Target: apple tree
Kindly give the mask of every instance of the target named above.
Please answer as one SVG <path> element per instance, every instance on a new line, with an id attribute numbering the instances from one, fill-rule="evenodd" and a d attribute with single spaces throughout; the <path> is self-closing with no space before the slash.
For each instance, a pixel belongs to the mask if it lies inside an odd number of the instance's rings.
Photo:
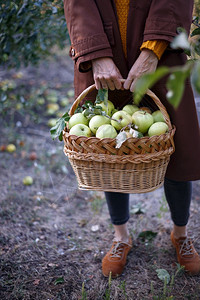
<path id="1" fill-rule="evenodd" d="M 66 44 L 67 38 L 67 31 L 66 22 L 64 16 L 63 5 L 63 1 L 55 0 L 16 0 L 14 1 L 7 0 L 1 1 L 0 8 L 0 45 L 1 43 L 0 52 L 0 65 L 6 65 L 6 67 L 18 68 L 22 63 L 26 66 L 30 63 L 34 64 L 38 62 L 40 58 L 43 58 L 52 53 L 52 47 L 56 45 L 60 48 L 63 48 Z"/>

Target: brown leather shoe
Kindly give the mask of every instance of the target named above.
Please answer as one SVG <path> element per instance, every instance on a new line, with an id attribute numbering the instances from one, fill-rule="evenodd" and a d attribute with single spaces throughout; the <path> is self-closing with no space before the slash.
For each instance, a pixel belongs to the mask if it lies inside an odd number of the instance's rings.
<path id="1" fill-rule="evenodd" d="M 178 239 L 175 239 L 174 236 L 173 232 L 171 232 L 171 240 L 173 245 L 176 249 L 177 257 L 177 259 L 180 265 L 185 267 L 184 269 L 191 275 L 195 275 L 199 273 L 200 271 L 200 258 L 193 245 L 191 239 L 186 237 L 182 237 Z"/>
<path id="2" fill-rule="evenodd" d="M 114 278 L 122 274 L 126 261 L 127 256 L 132 247 L 132 240 L 130 236 L 129 239 L 128 243 L 127 243 L 120 241 L 116 241 L 114 240 L 111 248 L 105 256 L 102 261 L 102 272 L 105 277 L 108 277 L 111 271 L 111 277 Z"/>

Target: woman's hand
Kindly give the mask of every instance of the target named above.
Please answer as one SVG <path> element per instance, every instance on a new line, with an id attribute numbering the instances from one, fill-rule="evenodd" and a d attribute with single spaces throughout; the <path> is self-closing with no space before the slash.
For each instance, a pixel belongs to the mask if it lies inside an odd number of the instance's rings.
<path id="1" fill-rule="evenodd" d="M 111 58 L 105 57 L 107 58 L 100 58 L 92 60 L 93 78 L 94 76 L 95 85 L 97 90 L 101 88 L 106 89 L 114 90 L 115 89 L 119 89 L 123 86 L 120 80 L 122 77 L 118 69 Z"/>
<path id="2" fill-rule="evenodd" d="M 125 89 L 130 89 L 131 92 L 133 92 L 135 84 L 138 78 L 142 76 L 143 74 L 153 72 L 156 70 L 158 62 L 158 59 L 154 52 L 148 49 L 143 49 L 140 54 L 138 58 L 133 65 L 123 86 L 124 86 Z"/>

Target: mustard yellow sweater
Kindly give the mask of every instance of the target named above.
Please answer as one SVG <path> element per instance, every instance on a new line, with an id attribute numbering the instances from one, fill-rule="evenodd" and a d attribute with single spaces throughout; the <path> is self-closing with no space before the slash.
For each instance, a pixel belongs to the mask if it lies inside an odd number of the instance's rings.
<path id="1" fill-rule="evenodd" d="M 125 56 L 127 56 L 126 42 L 127 28 L 127 23 L 129 8 L 129 1 L 131 0 L 115 0 L 115 3 L 117 11 L 119 27 L 122 43 Z M 159 59 L 160 59 L 166 48 L 168 44 L 168 42 L 163 40 L 153 40 L 144 42 L 143 43 L 140 49 L 141 50 L 145 48 L 152 50 L 156 55 L 158 58 Z"/>

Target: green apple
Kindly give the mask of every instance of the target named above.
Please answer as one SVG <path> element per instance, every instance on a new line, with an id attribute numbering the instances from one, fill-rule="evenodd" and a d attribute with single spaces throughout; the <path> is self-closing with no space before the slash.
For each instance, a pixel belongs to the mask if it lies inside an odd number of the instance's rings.
<path id="1" fill-rule="evenodd" d="M 56 103 L 51 103 L 47 105 L 47 113 L 48 115 L 52 115 L 56 113 L 59 109 L 59 105 Z"/>
<path id="2" fill-rule="evenodd" d="M 147 132 L 149 128 L 153 123 L 153 119 L 152 115 L 147 112 L 143 111 L 144 110 L 140 110 L 136 112 L 132 115 L 133 124 L 134 122 L 135 126 L 135 130 L 136 129 L 142 133 L 143 133 Z"/>
<path id="3" fill-rule="evenodd" d="M 113 114 L 112 119 L 114 120 L 111 120 L 111 125 L 116 128 L 115 129 L 119 130 L 126 126 L 130 123 L 132 123 L 132 119 L 130 115 L 126 112 L 122 110 L 119 111 Z"/>
<path id="4" fill-rule="evenodd" d="M 138 111 L 139 110 L 138 106 L 130 104 L 126 105 L 125 105 L 122 110 L 126 112 L 130 115 L 132 116 L 134 112 Z"/>
<path id="5" fill-rule="evenodd" d="M 117 112 L 119 111 L 119 110 L 115 108 L 112 112 L 112 115 Z"/>
<path id="6" fill-rule="evenodd" d="M 87 125 L 83 124 L 78 124 L 74 125 L 70 130 L 69 133 L 70 135 L 83 136 L 89 137 L 93 134 L 92 133 L 90 129 Z"/>
<path id="7" fill-rule="evenodd" d="M 63 107 L 67 106 L 69 103 L 69 99 L 67 97 L 63 97 L 60 101 L 60 105 Z"/>
<path id="8" fill-rule="evenodd" d="M 68 123 L 69 129 L 71 129 L 74 125 L 81 124 L 88 125 L 88 119 L 81 113 L 77 113 L 73 115 L 72 115 Z"/>
<path id="9" fill-rule="evenodd" d="M 143 106 L 145 107 L 140 107 L 140 110 L 145 111 L 151 114 L 152 113 L 150 108 L 148 107 Z"/>
<path id="10" fill-rule="evenodd" d="M 163 115 L 161 111 L 159 110 L 155 111 L 152 113 L 152 115 L 154 120 L 154 124 L 156 122 L 165 122 L 164 116 Z"/>
<path id="11" fill-rule="evenodd" d="M 48 95 L 46 98 L 48 102 L 53 103 L 57 103 L 58 99 L 58 97 L 53 95 Z"/>
<path id="12" fill-rule="evenodd" d="M 33 183 L 33 178 L 31 176 L 27 176 L 23 178 L 23 184 L 26 185 L 32 185 Z"/>
<path id="13" fill-rule="evenodd" d="M 153 124 L 152 124 L 149 129 L 148 132 L 148 134 L 150 137 L 156 135 L 160 135 L 166 133 L 168 130 L 168 125 L 164 122 L 157 122 Z"/>
<path id="14" fill-rule="evenodd" d="M 106 138 L 112 138 L 112 139 L 116 138 L 117 134 L 117 132 L 115 128 L 113 126 L 109 124 L 105 124 L 103 125 L 102 125 L 98 128 L 96 133 L 96 137 L 101 139 Z"/>
<path id="15" fill-rule="evenodd" d="M 104 102 L 102 102 L 95 105 L 97 106 L 101 106 L 103 111 L 105 111 L 108 116 L 111 116 L 112 114 L 112 112 L 115 108 L 113 103 L 109 100 L 108 101 L 108 105 L 106 106 Z"/>
<path id="16" fill-rule="evenodd" d="M 50 127 L 54 127 L 56 125 L 57 119 L 53 118 L 51 118 L 50 120 L 49 118 L 47 125 Z"/>
<path id="17" fill-rule="evenodd" d="M 23 106 L 22 103 L 17 103 L 16 106 L 16 110 L 18 110 L 22 109 Z"/>
<path id="18" fill-rule="evenodd" d="M 52 110 L 55 111 L 59 110 L 59 105 L 55 103 L 51 103 L 47 105 L 47 108 Z"/>
<path id="19" fill-rule="evenodd" d="M 72 89 L 68 90 L 67 95 L 67 96 L 71 98 L 72 97 L 74 97 L 74 91 L 75 90 Z"/>
<path id="20" fill-rule="evenodd" d="M 13 144 L 8 144 L 6 148 L 6 150 L 10 153 L 17 151 L 16 150 L 16 146 Z"/>
<path id="21" fill-rule="evenodd" d="M 110 124 L 110 119 L 104 116 L 100 115 L 95 115 L 89 122 L 89 127 L 94 134 L 96 134 L 97 129 L 102 125 L 106 124 Z"/>
<path id="22" fill-rule="evenodd" d="M 45 99 L 42 97 L 38 97 L 37 100 L 37 104 L 42 105 L 46 104 L 45 103 Z"/>

